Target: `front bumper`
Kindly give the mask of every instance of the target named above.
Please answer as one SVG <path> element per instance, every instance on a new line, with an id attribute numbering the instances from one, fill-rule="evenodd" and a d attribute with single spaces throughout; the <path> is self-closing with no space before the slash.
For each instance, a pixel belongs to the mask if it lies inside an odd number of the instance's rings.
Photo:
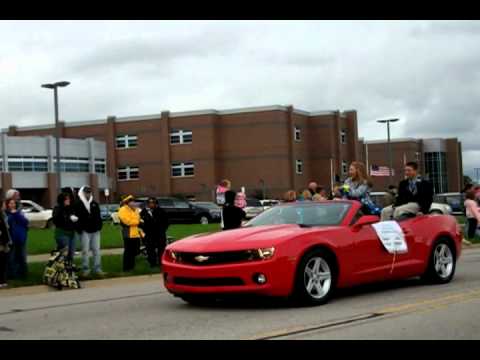
<path id="1" fill-rule="evenodd" d="M 169 292 L 176 295 L 189 294 L 227 294 L 238 293 L 253 294 L 275 296 L 288 296 L 292 290 L 294 272 L 294 264 L 283 258 L 269 260 L 230 264 L 203 266 L 176 263 L 169 261 L 164 258 L 162 261 L 162 267 L 164 275 L 164 285 Z M 253 280 L 255 275 L 260 273 L 264 274 L 267 280 L 265 284 L 259 284 Z M 235 285 L 223 285 L 221 281 L 225 279 L 235 279 Z M 219 285 L 210 285 L 212 281 L 217 281 Z M 177 283 L 176 279 L 182 279 L 181 283 Z"/>

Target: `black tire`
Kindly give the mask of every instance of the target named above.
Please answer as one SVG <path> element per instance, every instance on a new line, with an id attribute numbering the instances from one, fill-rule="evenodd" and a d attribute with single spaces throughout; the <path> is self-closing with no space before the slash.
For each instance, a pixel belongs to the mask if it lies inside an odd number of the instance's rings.
<path id="1" fill-rule="evenodd" d="M 335 290 L 337 280 L 338 272 L 335 260 L 331 254 L 323 249 L 314 249 L 303 256 L 298 266 L 295 280 L 293 298 L 294 302 L 300 305 L 307 305 L 312 306 L 326 304 L 330 299 Z M 315 261 L 320 261 L 320 265 L 322 273 L 326 273 L 328 269 L 330 276 L 329 285 L 325 284 L 327 280 L 323 279 L 323 283 L 321 278 L 313 279 L 308 279 L 307 270 L 306 271 L 307 266 L 312 270 L 311 265 L 315 263 Z M 324 294 L 320 294 L 316 285 L 313 286 L 309 292 L 308 288 L 310 280 L 322 287 Z M 316 294 L 311 293 L 313 289 L 314 291 Z"/>
<path id="2" fill-rule="evenodd" d="M 445 284 L 449 282 L 453 279 L 455 273 L 456 267 L 456 250 L 453 244 L 454 243 L 448 239 L 442 238 L 436 241 L 431 251 L 426 272 L 423 274 L 422 278 L 425 282 L 435 284 Z M 447 264 L 439 265 L 439 253 L 442 249 L 448 249 L 448 253 L 443 253 L 445 256 L 441 256 L 444 260 L 448 261 L 449 256 L 451 260 L 451 267 Z"/>
<path id="3" fill-rule="evenodd" d="M 198 217 L 198 223 L 201 224 L 206 225 L 210 223 L 211 221 L 211 219 L 209 215 L 205 214 L 200 214 Z"/>

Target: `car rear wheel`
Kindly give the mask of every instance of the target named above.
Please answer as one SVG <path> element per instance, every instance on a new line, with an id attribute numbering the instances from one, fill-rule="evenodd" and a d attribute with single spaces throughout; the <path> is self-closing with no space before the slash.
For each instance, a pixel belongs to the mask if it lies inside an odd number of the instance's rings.
<path id="1" fill-rule="evenodd" d="M 199 219 L 200 224 L 205 225 L 209 224 L 209 220 L 208 216 L 204 215 L 201 215 Z"/>
<path id="2" fill-rule="evenodd" d="M 430 283 L 442 284 L 450 282 L 454 275 L 456 268 L 456 259 L 454 247 L 451 242 L 445 239 L 441 239 L 434 244 L 431 254 L 427 270 L 423 276 L 423 279 Z"/>
<path id="3" fill-rule="evenodd" d="M 302 259 L 299 265 L 296 278 L 294 296 L 298 302 L 304 305 L 320 305 L 328 302 L 332 294 L 336 284 L 336 273 L 335 264 L 330 254 L 322 249 L 316 249 L 306 254 Z"/>

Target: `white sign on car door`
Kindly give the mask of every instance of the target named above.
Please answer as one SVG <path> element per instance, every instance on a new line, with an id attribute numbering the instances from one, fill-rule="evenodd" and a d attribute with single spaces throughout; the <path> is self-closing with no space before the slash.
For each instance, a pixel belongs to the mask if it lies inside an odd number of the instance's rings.
<path id="1" fill-rule="evenodd" d="M 387 251 L 392 254 L 397 254 L 409 252 L 403 231 L 399 225 L 396 221 L 383 221 L 372 225 L 376 232 L 380 240 Z"/>

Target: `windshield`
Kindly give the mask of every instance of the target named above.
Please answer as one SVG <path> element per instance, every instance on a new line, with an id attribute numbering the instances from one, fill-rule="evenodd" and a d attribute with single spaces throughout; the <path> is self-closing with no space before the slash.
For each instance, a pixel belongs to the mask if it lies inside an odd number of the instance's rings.
<path id="1" fill-rule="evenodd" d="M 285 224 L 297 224 L 303 226 L 318 226 L 339 225 L 346 215 L 351 205 L 348 203 L 335 202 L 335 203 L 282 205 L 274 207 L 264 212 L 246 224 L 246 226 L 278 225 Z"/>

